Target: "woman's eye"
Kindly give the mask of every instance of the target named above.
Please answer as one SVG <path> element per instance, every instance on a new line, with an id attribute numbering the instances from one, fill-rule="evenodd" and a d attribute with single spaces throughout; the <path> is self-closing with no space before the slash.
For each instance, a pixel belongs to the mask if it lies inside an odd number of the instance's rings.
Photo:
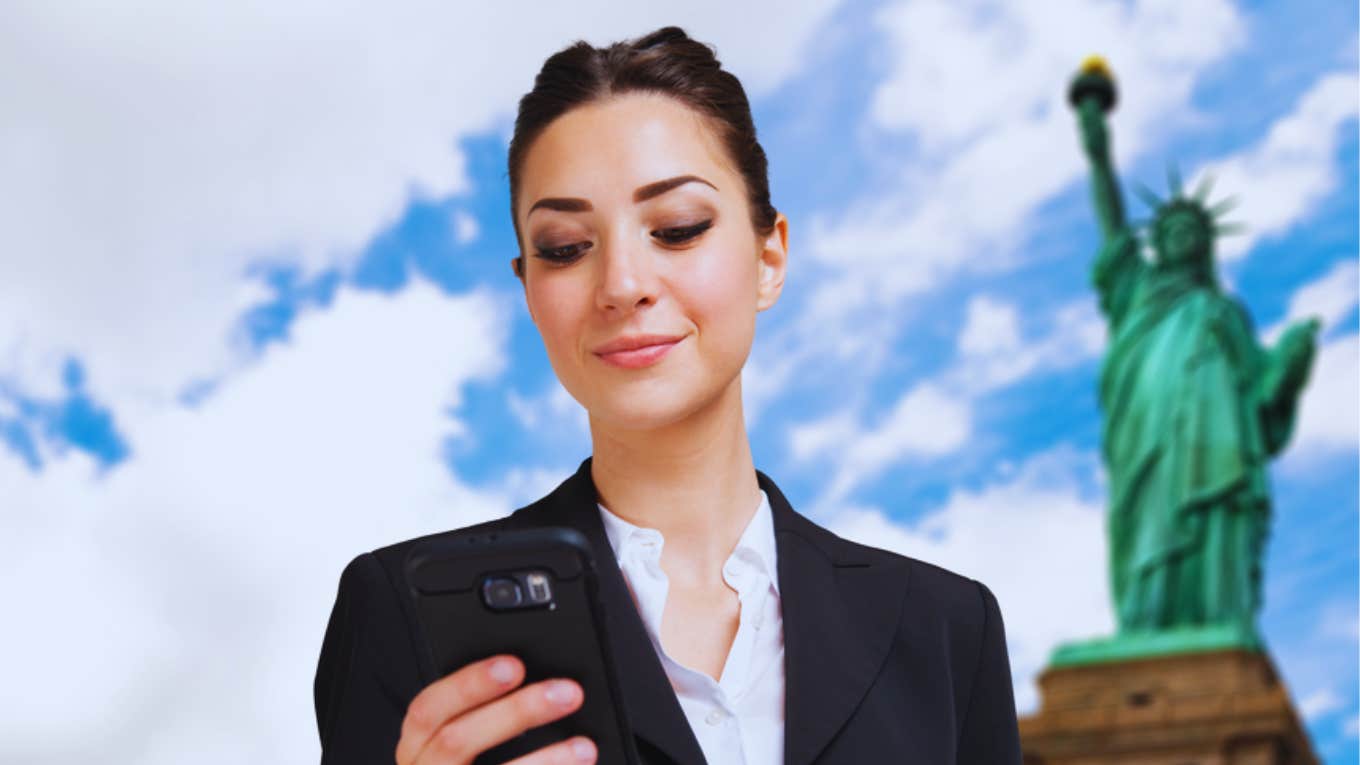
<path id="1" fill-rule="evenodd" d="M 696 237 L 712 226 L 713 220 L 709 219 L 692 225 L 659 229 L 651 233 L 670 245 L 680 244 Z M 553 248 L 537 248 L 536 255 L 540 258 L 555 264 L 564 264 L 569 263 L 579 258 L 585 249 L 592 245 L 588 242 L 584 242 Z"/>
<path id="2" fill-rule="evenodd" d="M 712 225 L 711 219 L 690 226 L 666 228 L 652 232 L 668 244 L 678 244 L 698 236 Z"/>
<path id="3" fill-rule="evenodd" d="M 540 248 L 537 252 L 537 256 L 553 263 L 568 263 L 580 257 L 577 248 L 584 248 L 589 246 L 589 243 L 583 243 L 554 248 Z"/>

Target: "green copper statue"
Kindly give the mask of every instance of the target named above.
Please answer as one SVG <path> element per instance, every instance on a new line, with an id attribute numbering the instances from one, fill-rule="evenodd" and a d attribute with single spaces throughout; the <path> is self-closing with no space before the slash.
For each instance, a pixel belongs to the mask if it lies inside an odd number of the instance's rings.
<path id="1" fill-rule="evenodd" d="M 1166 652 L 1198 647 L 1260 647 L 1255 616 L 1261 605 L 1262 559 L 1272 509 L 1266 473 L 1267 461 L 1284 448 L 1294 424 L 1296 405 L 1314 357 L 1317 320 L 1307 320 L 1289 327 L 1274 347 L 1262 348 L 1244 306 L 1219 287 L 1214 260 L 1214 240 L 1229 227 L 1215 223 L 1224 206 L 1206 205 L 1207 181 L 1192 195 L 1183 195 L 1176 172 L 1171 171 L 1171 197 L 1164 201 L 1142 188 L 1140 192 L 1156 212 L 1142 233 L 1127 223 L 1111 159 L 1106 114 L 1116 103 L 1114 80 L 1102 60 L 1092 57 L 1073 81 L 1068 96 L 1077 113 L 1085 152 L 1091 164 L 1094 201 L 1104 239 L 1091 273 L 1109 329 L 1109 344 L 1098 389 L 1105 418 L 1101 444 L 1109 478 L 1108 538 L 1111 588 L 1120 633 L 1084 660 L 1127 654 Z M 1081 650 L 1068 650 L 1068 661 L 1083 661 Z M 1152 249 L 1151 258 L 1142 256 L 1144 242 Z"/>

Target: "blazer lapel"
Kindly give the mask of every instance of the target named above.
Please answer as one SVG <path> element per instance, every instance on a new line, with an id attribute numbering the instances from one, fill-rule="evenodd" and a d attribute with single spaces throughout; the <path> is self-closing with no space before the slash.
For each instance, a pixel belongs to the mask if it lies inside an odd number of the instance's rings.
<path id="1" fill-rule="evenodd" d="M 575 474 L 564 481 L 542 503 L 529 506 L 540 511 L 535 523 L 570 526 L 585 534 L 595 552 L 597 572 L 611 650 L 620 669 L 619 682 L 634 734 L 661 751 L 678 765 L 701 765 L 705 758 L 647 633 L 615 557 L 597 507 L 598 495 L 590 470 L 592 458 L 588 457 L 581 464 Z"/>
<path id="2" fill-rule="evenodd" d="M 775 531 L 785 650 L 784 765 L 807 765 L 813 762 L 851 715 L 873 681 L 891 649 L 907 586 L 907 569 L 873 562 L 863 548 L 840 538 L 795 511 L 770 477 L 757 469 L 757 481 L 769 498 Z M 598 494 L 590 472 L 592 457 L 587 457 L 575 472 L 543 500 L 519 511 L 535 511 L 523 519 L 544 525 L 567 525 L 584 533 L 593 546 L 611 648 L 621 669 L 619 681 L 634 733 L 680 765 L 705 763 L 704 756 L 648 635 L 614 555 L 597 508 Z"/>
<path id="3" fill-rule="evenodd" d="M 867 556 L 868 549 L 847 542 L 794 510 L 772 479 L 757 469 L 757 481 L 769 497 L 775 529 L 785 648 L 785 694 L 784 765 L 806 765 L 813 762 L 848 720 L 880 670 L 891 649 L 907 587 L 907 568 L 876 563 Z"/>

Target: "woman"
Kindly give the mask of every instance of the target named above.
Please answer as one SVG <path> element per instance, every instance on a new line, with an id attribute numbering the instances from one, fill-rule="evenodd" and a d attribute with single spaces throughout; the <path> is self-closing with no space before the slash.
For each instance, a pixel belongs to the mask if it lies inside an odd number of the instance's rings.
<path id="1" fill-rule="evenodd" d="M 511 262 L 555 373 L 589 415 L 593 454 L 551 494 L 484 529 L 568 524 L 583 531 L 595 547 L 613 642 L 639 750 L 647 763 L 1020 763 L 1019 745 L 1002 620 L 996 600 L 982 584 L 901 555 L 844 541 L 795 512 L 771 478 L 754 468 L 743 418 L 740 374 L 752 344 L 756 315 L 778 300 L 786 268 L 787 220 L 770 205 L 765 161 L 740 82 L 721 68 L 711 49 L 670 27 L 600 50 L 581 42 L 550 57 L 521 106 L 509 154 L 511 209 L 521 254 Z M 355 557 L 342 575 L 315 679 L 316 706 L 325 762 L 467 763 L 497 743 L 573 712 L 583 702 L 579 685 L 559 678 L 520 687 L 525 667 L 513 656 L 489 657 L 422 687 L 410 639 L 411 617 L 395 586 L 410 540 Z M 515 760 L 516 765 L 595 761 L 593 742 L 578 737 Z"/>

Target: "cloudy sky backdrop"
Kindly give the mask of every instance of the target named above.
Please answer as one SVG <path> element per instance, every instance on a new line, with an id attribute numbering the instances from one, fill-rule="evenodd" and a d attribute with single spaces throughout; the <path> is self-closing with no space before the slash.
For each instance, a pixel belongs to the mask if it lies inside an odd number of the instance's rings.
<path id="1" fill-rule="evenodd" d="M 1095 377 L 1106 337 L 1087 278 L 1098 238 L 1066 82 L 1086 54 L 1104 53 L 1121 82 L 1121 103 L 1111 122 L 1122 175 L 1164 190 L 1166 160 L 1176 158 L 1191 181 L 1211 170 L 1250 230 L 1222 246 L 1223 278 L 1250 308 L 1267 340 L 1287 318 L 1317 314 L 1326 329 L 1294 444 L 1272 470 L 1277 506 L 1268 556 L 1264 635 L 1327 762 L 1357 763 L 1359 323 L 1357 10 L 1352 2 L 1076 1 L 1034 3 L 836 2 L 546 4 L 529 14 L 516 4 L 182 3 L 20 2 L 0 6 L 0 541 L 0 599 L 8 615 L 0 659 L 0 762 L 308 762 L 318 755 L 310 682 L 341 568 L 360 550 L 505 514 L 550 490 L 590 452 L 583 410 L 557 384 L 506 261 L 514 254 L 504 162 L 515 106 L 546 56 L 579 37 L 600 45 L 674 22 L 708 43 L 747 87 L 770 163 L 773 201 L 790 219 L 790 269 L 781 303 L 762 315 L 743 381 L 754 456 L 803 513 L 847 536 L 934 562 L 989 583 L 1005 612 L 1020 711 L 1036 709 L 1035 677 L 1055 643 L 1109 631 Z"/>

